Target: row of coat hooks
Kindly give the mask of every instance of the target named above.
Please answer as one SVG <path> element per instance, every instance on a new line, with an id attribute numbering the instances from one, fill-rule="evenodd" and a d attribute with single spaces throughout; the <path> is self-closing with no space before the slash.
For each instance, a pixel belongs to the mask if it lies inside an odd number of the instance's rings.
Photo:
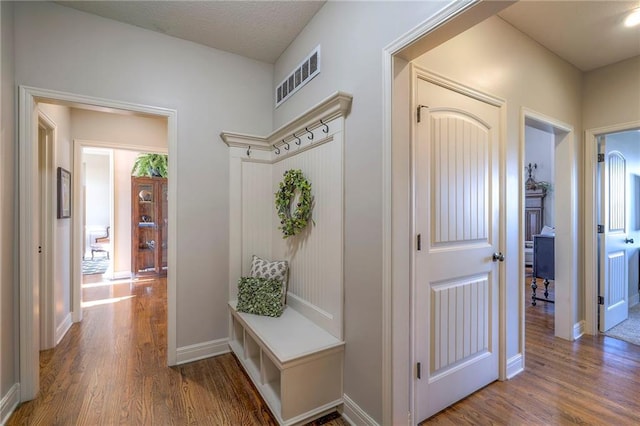
<path id="1" fill-rule="evenodd" d="M 290 142 L 292 141 L 295 145 L 300 146 L 302 142 L 301 138 L 294 132 L 290 141 L 286 143 L 286 138 L 282 140 L 282 141 L 278 146 L 274 145 L 274 150 L 276 155 L 280 155 L 282 151 L 280 148 L 283 148 L 285 152 L 290 150 Z M 307 127 L 304 128 L 305 132 L 307 132 L 302 134 L 303 137 L 307 133 L 307 139 L 311 141 L 314 139 L 314 135 L 312 131 Z M 329 131 L 329 126 L 321 119 L 319 124 L 325 127 L 321 130 L 327 135 Z"/>
<path id="2" fill-rule="evenodd" d="M 282 139 L 282 140 L 278 145 L 274 145 L 273 147 L 276 155 L 280 155 L 282 151 L 280 148 L 283 148 L 285 152 L 290 150 L 290 143 L 292 140 L 295 145 L 300 146 L 302 142 L 301 138 L 294 132 L 289 142 L 285 142 L 287 138 Z M 308 127 L 314 128 L 313 126 L 309 126 L 304 129 L 307 134 L 308 132 L 307 139 L 311 141 L 314 139 L 314 134 Z M 323 133 L 328 134 L 329 132 L 329 126 L 320 119 L 318 124 L 325 127 L 322 130 Z M 251 151 L 251 146 L 248 146 L 246 153 L 249 158 Z M 303 132 L 302 136 L 306 135 Z"/>

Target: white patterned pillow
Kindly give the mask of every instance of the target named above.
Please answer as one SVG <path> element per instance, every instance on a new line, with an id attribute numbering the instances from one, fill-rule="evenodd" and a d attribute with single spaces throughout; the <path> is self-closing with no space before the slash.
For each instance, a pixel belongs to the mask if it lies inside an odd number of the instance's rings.
<path id="1" fill-rule="evenodd" d="M 250 275 L 252 277 L 279 280 L 282 284 L 282 303 L 285 303 L 288 285 L 288 261 L 269 261 L 261 258 L 253 254 Z"/>

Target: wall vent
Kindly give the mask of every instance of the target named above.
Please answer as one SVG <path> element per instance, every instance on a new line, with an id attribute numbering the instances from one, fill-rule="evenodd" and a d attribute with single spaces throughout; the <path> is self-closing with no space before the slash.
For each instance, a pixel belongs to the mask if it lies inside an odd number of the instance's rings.
<path id="1" fill-rule="evenodd" d="M 290 97 L 312 79 L 320 73 L 321 56 L 320 55 L 320 44 L 276 87 L 275 98 L 275 105 L 277 107 Z"/>

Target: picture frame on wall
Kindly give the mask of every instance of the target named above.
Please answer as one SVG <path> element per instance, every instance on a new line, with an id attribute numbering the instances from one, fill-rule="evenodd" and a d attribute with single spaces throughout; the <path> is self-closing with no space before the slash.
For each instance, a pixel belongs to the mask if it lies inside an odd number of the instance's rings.
<path id="1" fill-rule="evenodd" d="M 57 218 L 62 219 L 71 217 L 71 173 L 67 170 L 61 167 L 57 167 Z"/>

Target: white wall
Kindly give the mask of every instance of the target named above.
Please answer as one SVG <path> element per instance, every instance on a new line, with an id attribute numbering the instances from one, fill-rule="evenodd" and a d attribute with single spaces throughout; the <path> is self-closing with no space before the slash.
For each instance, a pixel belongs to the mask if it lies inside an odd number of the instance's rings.
<path id="1" fill-rule="evenodd" d="M 53 290 L 56 330 L 63 324 L 71 312 L 71 236 L 72 228 L 70 219 L 56 219 L 57 204 L 52 210 L 55 246 L 53 250 Z M 38 108 L 48 116 L 55 124 L 55 151 L 53 155 L 54 170 L 52 176 L 55 180 L 57 167 L 61 167 L 67 170 L 72 171 L 71 115 L 69 107 L 43 103 L 39 103 Z M 55 203 L 56 197 L 53 197 Z"/>
<path id="2" fill-rule="evenodd" d="M 590 129 L 625 123 L 640 119 L 640 55 L 627 60 L 591 71 L 585 74 L 583 88 L 584 92 L 583 115 L 584 129 Z"/>
<path id="3" fill-rule="evenodd" d="M 267 134 L 272 129 L 271 98 L 273 75 L 270 65 L 135 27 L 101 18 L 51 3 L 24 2 L 15 4 L 15 68 L 17 83 L 42 88 L 178 110 L 177 189 L 178 218 L 169 218 L 175 223 L 177 235 L 177 344 L 178 348 L 224 338 L 228 335 L 227 303 L 228 297 L 228 229 L 229 171 L 227 147 L 218 141 L 217 136 L 223 129 L 244 128 L 248 133 Z"/>
<path id="4" fill-rule="evenodd" d="M 581 72 L 497 17 L 492 17 L 427 53 L 415 61 L 419 65 L 461 83 L 497 96 L 507 101 L 506 193 L 515 194 L 520 192 L 518 176 L 522 173 L 519 161 L 519 145 L 521 121 L 521 108 L 525 107 L 573 126 L 579 135 L 581 127 Z M 519 265 L 514 262 L 507 266 L 506 274 L 507 292 L 507 360 L 520 352 L 520 343 L 518 338 L 520 313 L 519 288 L 521 283 Z M 507 197 L 505 208 L 507 222 L 505 255 L 516 256 L 519 252 L 519 210 L 522 206 L 519 197 Z M 564 229 L 569 234 L 566 238 L 581 238 L 571 234 L 571 229 Z M 580 318 L 572 318 L 574 325 Z M 581 164 L 580 155 L 576 153 Z"/>
<path id="5" fill-rule="evenodd" d="M 17 249 L 16 214 L 15 216 L 16 197 L 14 188 L 15 182 L 16 162 L 14 109 L 16 105 L 14 83 L 13 18 L 13 2 L 0 2 L 0 41 L 1 45 L 0 58 L 0 248 L 0 348 L 0 400 L 8 396 L 9 391 L 18 381 L 18 330 L 17 325 L 18 305 L 16 273 Z M 11 404 L 18 401 L 6 401 Z M 0 407 L 8 410 L 12 407 Z"/>
<path id="6" fill-rule="evenodd" d="M 525 149 L 524 160 L 525 168 L 528 164 L 537 165 L 533 173 L 533 178 L 538 182 L 548 182 L 552 184 L 551 190 L 547 192 L 544 201 L 543 225 L 555 227 L 554 208 L 555 193 L 554 190 L 554 160 L 555 138 L 553 133 L 541 130 L 527 125 L 525 128 Z M 525 179 L 529 176 L 525 173 Z"/>
<path id="7" fill-rule="evenodd" d="M 345 354 L 344 393 L 377 422 L 381 422 L 382 411 L 382 183 L 382 51 L 384 47 L 443 7 L 448 2 L 327 2 L 275 63 L 273 88 L 317 45 L 322 45 L 321 73 L 275 110 L 273 127 L 277 128 L 338 90 L 353 94 L 352 110 L 345 123 L 345 211 L 344 276 Z"/>

